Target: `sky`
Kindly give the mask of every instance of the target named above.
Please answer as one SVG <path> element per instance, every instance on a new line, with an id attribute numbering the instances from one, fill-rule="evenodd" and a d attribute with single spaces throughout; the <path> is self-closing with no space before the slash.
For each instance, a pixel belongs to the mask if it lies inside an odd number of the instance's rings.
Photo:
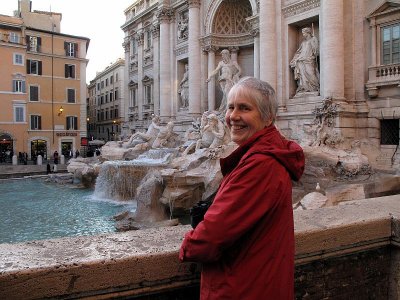
<path id="1" fill-rule="evenodd" d="M 88 84 L 95 77 L 97 72 L 104 70 L 107 66 L 114 62 L 119 58 L 124 58 L 124 51 L 122 45 L 124 37 L 124 33 L 120 27 L 124 24 L 125 20 L 124 10 L 132 4 L 135 0 L 105 0 L 101 1 L 97 0 L 32 0 L 32 10 L 50 11 L 62 13 L 61 29 L 61 33 L 85 37 L 89 38 L 90 42 L 87 57 L 89 61 L 87 68 L 86 80 Z M 18 0 L 1 0 L 0 9 L 0 14 L 12 16 L 14 10 L 18 10 Z"/>

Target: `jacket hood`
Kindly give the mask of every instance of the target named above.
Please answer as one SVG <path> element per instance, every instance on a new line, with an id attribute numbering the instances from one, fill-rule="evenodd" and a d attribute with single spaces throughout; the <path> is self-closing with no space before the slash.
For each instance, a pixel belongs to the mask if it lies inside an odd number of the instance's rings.
<path id="1" fill-rule="evenodd" d="M 304 154 L 302 149 L 298 144 L 293 141 L 288 140 L 283 137 L 276 128 L 274 124 L 256 133 L 252 137 L 239 147 L 230 155 L 226 158 L 220 160 L 221 168 L 222 173 L 224 176 L 235 168 L 239 162 L 254 154 L 262 154 L 272 156 L 285 167 L 293 180 L 298 181 L 304 172 L 305 160 Z"/>

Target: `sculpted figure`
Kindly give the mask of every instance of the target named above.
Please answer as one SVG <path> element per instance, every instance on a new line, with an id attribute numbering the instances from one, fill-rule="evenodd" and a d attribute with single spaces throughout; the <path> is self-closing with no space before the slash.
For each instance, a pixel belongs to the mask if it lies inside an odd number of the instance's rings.
<path id="1" fill-rule="evenodd" d="M 179 85 L 179 89 L 178 92 L 180 96 L 181 102 L 181 107 L 184 108 L 188 107 L 189 93 L 189 80 L 188 64 L 186 64 L 185 67 L 185 72 L 181 81 Z"/>
<path id="2" fill-rule="evenodd" d="M 125 145 L 125 148 L 130 148 L 142 143 L 150 143 L 154 140 L 161 128 L 159 124 L 160 120 L 159 116 L 154 115 L 152 119 L 152 121 L 147 130 L 145 133 L 141 132 L 138 132 L 133 134 Z"/>
<path id="3" fill-rule="evenodd" d="M 178 23 L 178 39 L 183 39 L 187 38 L 188 34 L 188 22 L 187 18 L 183 17 Z"/>
<path id="4" fill-rule="evenodd" d="M 290 67 L 293 68 L 295 80 L 297 81 L 297 88 L 296 93 L 307 92 L 314 92 L 319 91 L 320 87 L 319 82 L 319 73 L 316 59 L 319 53 L 319 45 L 318 41 L 316 37 L 312 36 L 310 27 L 302 28 L 302 32 L 304 39 L 294 56 L 290 63 Z"/>
<path id="5" fill-rule="evenodd" d="M 237 62 L 231 60 L 230 54 L 229 50 L 225 49 L 221 51 L 222 59 L 219 63 L 215 70 L 211 73 L 206 82 L 210 82 L 211 78 L 219 74 L 218 81 L 220 85 L 221 89 L 223 93 L 223 98 L 220 105 L 219 110 L 225 112 L 226 106 L 227 97 L 228 93 L 234 84 L 238 81 L 241 74 L 241 69 Z"/>
<path id="6" fill-rule="evenodd" d="M 171 140 L 174 136 L 173 127 L 174 129 L 174 123 L 173 121 L 169 121 L 165 127 L 161 127 L 161 128 L 152 146 L 152 148 L 159 148 L 166 147 L 167 145 Z"/>
<path id="7" fill-rule="evenodd" d="M 202 119 L 200 129 L 201 138 L 196 141 L 191 143 L 186 149 L 183 154 L 185 155 L 194 149 L 197 150 L 203 148 L 215 148 L 223 144 L 225 132 L 224 125 L 218 118 L 215 114 L 209 114 L 208 116 L 204 113 Z"/>

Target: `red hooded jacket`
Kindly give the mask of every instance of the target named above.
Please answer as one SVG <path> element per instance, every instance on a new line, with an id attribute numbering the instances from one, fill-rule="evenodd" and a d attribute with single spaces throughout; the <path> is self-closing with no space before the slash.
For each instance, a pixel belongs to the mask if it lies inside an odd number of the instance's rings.
<path id="1" fill-rule="evenodd" d="M 201 278 L 201 299 L 249 299 L 254 300 L 263 299 L 293 299 L 294 291 L 294 229 L 292 203 L 292 179 L 299 180 L 304 170 L 304 155 L 301 147 L 294 142 L 284 139 L 273 125 L 258 132 L 226 158 L 220 160 L 221 170 L 224 178 L 212 204 L 205 215 L 204 219 L 197 227 L 186 234 L 180 250 L 179 257 L 181 261 L 195 261 L 204 263 Z"/>

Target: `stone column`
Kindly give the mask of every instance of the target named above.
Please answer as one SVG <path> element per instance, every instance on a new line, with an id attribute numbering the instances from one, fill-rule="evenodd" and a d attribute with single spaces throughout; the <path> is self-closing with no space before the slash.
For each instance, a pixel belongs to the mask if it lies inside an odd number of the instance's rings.
<path id="1" fill-rule="evenodd" d="M 144 76 L 143 69 L 143 50 L 144 38 L 144 34 L 142 30 L 140 30 L 135 36 L 137 44 L 137 48 L 138 76 L 138 91 L 137 89 L 138 95 L 137 93 L 138 99 L 138 106 L 139 120 L 143 120 L 143 101 L 144 97 L 143 88 L 143 84 L 142 80 Z"/>
<path id="2" fill-rule="evenodd" d="M 321 71 L 321 96 L 325 98 L 330 97 L 340 100 L 344 99 L 344 37 L 343 0 L 321 0 L 321 24 L 320 37 L 321 41 L 320 45 Z"/>
<path id="3" fill-rule="evenodd" d="M 276 33 L 275 0 L 271 0 L 267 1 L 260 1 L 259 21 L 260 35 L 260 66 L 264 66 L 260 70 L 260 79 L 268 82 L 275 90 L 277 87 L 277 42 Z"/>
<path id="4" fill-rule="evenodd" d="M 153 71 L 155 75 L 153 79 L 153 98 L 154 110 L 154 114 L 159 115 L 160 115 L 160 83 L 158 75 L 160 71 L 159 50 L 159 42 L 160 30 L 158 22 L 157 24 L 153 24 L 151 30 L 152 30 L 153 44 Z"/>
<path id="5" fill-rule="evenodd" d="M 252 75 L 256 78 L 260 78 L 260 44 L 259 29 L 252 31 L 252 34 L 254 38 L 254 75 Z"/>
<path id="6" fill-rule="evenodd" d="M 169 66 L 171 54 L 170 53 L 170 34 L 169 23 L 172 13 L 170 9 L 165 7 L 163 7 L 156 13 L 160 23 L 160 45 L 162 45 L 163 49 L 160 53 L 160 64 L 159 68 L 160 82 L 160 116 L 163 118 L 169 118 L 171 115 L 171 92 L 170 94 L 171 87 L 170 80 L 171 76 L 170 71 L 170 66 Z"/>
<path id="7" fill-rule="evenodd" d="M 199 38 L 200 38 L 200 0 L 188 0 L 189 8 L 189 32 L 188 41 L 189 63 L 189 114 L 200 115 L 201 111 L 201 86 L 200 79 L 201 77 L 199 68 L 201 61 L 201 50 Z"/>
<path id="8" fill-rule="evenodd" d="M 216 109 L 215 104 L 215 81 L 213 77 L 208 83 L 208 110 L 212 111 Z M 211 46 L 207 48 L 208 52 L 208 73 L 212 72 L 215 68 L 215 54 L 216 48 Z"/>

